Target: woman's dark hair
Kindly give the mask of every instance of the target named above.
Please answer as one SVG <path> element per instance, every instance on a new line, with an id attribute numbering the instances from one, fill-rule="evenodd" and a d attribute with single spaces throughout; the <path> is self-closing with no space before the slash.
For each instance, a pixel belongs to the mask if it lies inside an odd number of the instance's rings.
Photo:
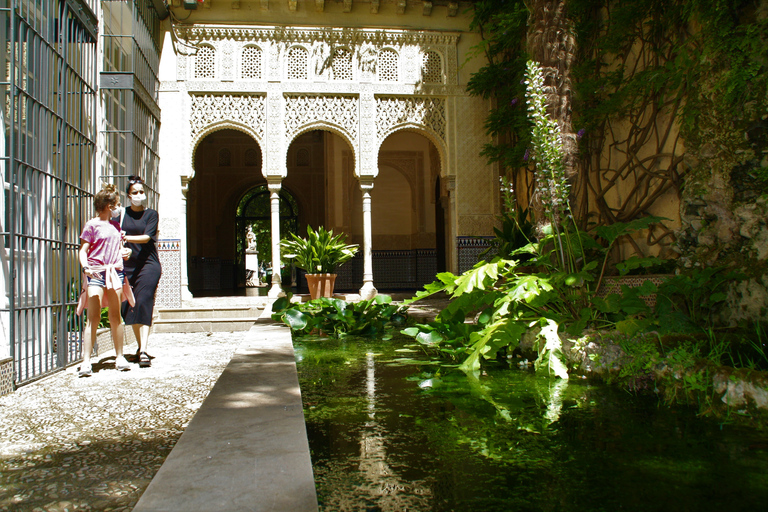
<path id="1" fill-rule="evenodd" d="M 102 211 L 105 207 L 117 204 L 119 200 L 117 189 L 114 184 L 104 184 L 101 190 L 94 195 L 94 207 L 97 213 Z"/>
<path id="2" fill-rule="evenodd" d="M 144 185 L 144 181 L 142 180 L 140 176 L 135 175 L 133 176 L 129 176 L 128 179 L 126 190 L 126 195 L 130 196 L 130 190 L 132 186 L 136 184 L 140 184 Z"/>

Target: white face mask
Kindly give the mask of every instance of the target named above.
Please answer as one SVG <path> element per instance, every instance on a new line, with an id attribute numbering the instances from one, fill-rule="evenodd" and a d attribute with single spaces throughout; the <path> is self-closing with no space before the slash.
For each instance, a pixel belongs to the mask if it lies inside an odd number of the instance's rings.
<path id="1" fill-rule="evenodd" d="M 130 196 L 130 201 L 133 206 L 140 206 L 146 199 L 146 195 L 144 194 L 136 194 Z"/>
<path id="2" fill-rule="evenodd" d="M 119 206 L 114 209 L 111 209 L 111 216 L 112 218 L 119 217 L 121 212 L 121 210 Z"/>

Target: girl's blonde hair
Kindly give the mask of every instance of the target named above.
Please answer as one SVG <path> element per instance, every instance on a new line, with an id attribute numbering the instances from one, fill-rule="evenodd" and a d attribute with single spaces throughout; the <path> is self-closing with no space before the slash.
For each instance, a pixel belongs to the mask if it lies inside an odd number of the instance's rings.
<path id="1" fill-rule="evenodd" d="M 106 207 L 119 203 L 119 195 L 114 184 L 103 184 L 101 190 L 94 195 L 94 207 L 97 212 L 101 212 Z"/>

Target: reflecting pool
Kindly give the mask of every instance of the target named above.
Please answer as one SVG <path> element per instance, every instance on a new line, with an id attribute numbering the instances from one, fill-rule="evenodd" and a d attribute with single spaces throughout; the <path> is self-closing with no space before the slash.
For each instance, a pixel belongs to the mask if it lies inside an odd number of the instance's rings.
<path id="1" fill-rule="evenodd" d="M 694 410 L 662 407 L 653 397 L 636 397 L 623 391 L 575 379 L 567 382 L 539 378 L 528 368 L 488 370 L 484 375 L 470 376 L 429 357 L 409 339 L 393 342 L 307 338 L 294 341 L 319 502 L 323 511 L 656 511 L 705 511 L 768 510 L 768 434 L 696 417 Z"/>

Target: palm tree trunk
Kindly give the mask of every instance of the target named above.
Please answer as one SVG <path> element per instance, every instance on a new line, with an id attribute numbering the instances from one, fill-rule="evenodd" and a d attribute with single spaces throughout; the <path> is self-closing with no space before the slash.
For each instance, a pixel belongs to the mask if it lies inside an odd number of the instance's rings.
<path id="1" fill-rule="evenodd" d="M 566 15 L 567 0 L 532 0 L 528 3 L 529 13 L 527 47 L 530 58 L 538 62 L 544 74 L 545 93 L 547 97 L 548 110 L 560 127 L 563 139 L 564 161 L 566 175 L 573 186 L 576 175 L 577 141 L 572 126 L 572 86 L 570 73 L 576 51 L 576 39 L 573 25 Z M 539 219 L 543 218 L 540 201 L 534 201 L 535 218 Z"/>

